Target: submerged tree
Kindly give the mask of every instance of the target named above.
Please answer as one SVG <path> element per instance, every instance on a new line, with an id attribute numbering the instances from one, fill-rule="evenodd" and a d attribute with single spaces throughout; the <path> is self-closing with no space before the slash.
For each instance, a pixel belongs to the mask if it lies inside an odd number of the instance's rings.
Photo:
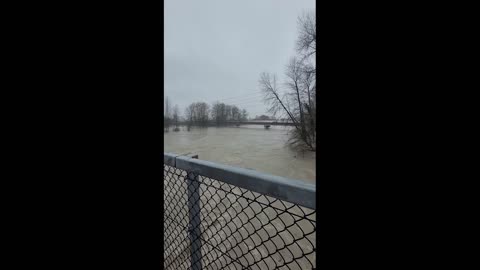
<path id="1" fill-rule="evenodd" d="M 173 109 L 173 114 L 172 118 L 174 126 L 175 126 L 174 131 L 179 131 L 178 124 L 179 126 L 179 117 L 180 117 L 179 113 L 179 109 L 178 105 L 175 105 Z"/>
<path id="2" fill-rule="evenodd" d="M 291 58 L 286 68 L 284 85 L 286 89 L 281 89 L 277 82 L 276 76 L 265 72 L 260 75 L 259 85 L 264 95 L 264 101 L 269 107 L 269 113 L 275 115 L 280 114 L 284 117 L 286 116 L 294 125 L 294 129 L 291 134 L 289 141 L 290 145 L 298 149 L 316 151 L 316 120 L 315 116 L 316 110 L 315 102 L 316 90 L 316 83 L 314 58 L 316 51 L 316 34 L 315 17 L 313 12 L 305 13 L 298 20 L 299 32 L 299 36 L 297 42 L 297 51 L 299 55 Z"/>
<path id="3" fill-rule="evenodd" d="M 193 124 L 193 113 L 194 109 L 193 108 L 193 104 L 190 104 L 185 110 L 185 120 L 187 124 L 187 130 L 190 131 L 190 129 Z"/>
<path id="4" fill-rule="evenodd" d="M 167 133 L 169 130 L 169 129 L 171 122 L 171 105 L 169 100 L 168 97 L 165 97 L 164 106 L 165 104 L 164 111 L 164 129 Z"/>

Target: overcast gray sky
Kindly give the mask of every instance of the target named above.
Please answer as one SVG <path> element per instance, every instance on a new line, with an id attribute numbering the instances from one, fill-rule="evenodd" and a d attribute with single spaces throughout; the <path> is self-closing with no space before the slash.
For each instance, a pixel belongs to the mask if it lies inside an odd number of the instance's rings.
<path id="1" fill-rule="evenodd" d="M 297 17 L 304 11 L 315 9 L 315 0 L 165 0 L 164 63 L 165 93 L 174 104 L 179 104 L 182 116 L 186 106 L 193 102 L 204 101 L 210 105 L 216 100 L 248 110 L 250 118 L 256 115 L 266 114 L 266 107 L 263 103 L 259 92 L 258 81 L 261 71 L 274 72 L 282 79 L 288 59 L 295 54 L 295 43 L 297 35 Z"/>

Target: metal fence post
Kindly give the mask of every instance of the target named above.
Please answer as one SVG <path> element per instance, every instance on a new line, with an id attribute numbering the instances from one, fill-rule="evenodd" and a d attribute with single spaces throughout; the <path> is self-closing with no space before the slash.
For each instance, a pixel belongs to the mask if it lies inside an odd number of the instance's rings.
<path id="1" fill-rule="evenodd" d="M 191 258 L 191 270 L 202 270 L 202 264 L 201 257 L 202 259 L 201 247 L 202 245 L 200 237 L 201 235 L 201 229 L 200 224 L 201 220 L 200 213 L 200 200 L 198 176 L 193 172 L 188 172 L 187 180 L 188 184 L 189 211 L 189 234 L 191 246 L 190 250 Z M 190 157 L 194 158 L 198 158 L 198 155 Z"/>

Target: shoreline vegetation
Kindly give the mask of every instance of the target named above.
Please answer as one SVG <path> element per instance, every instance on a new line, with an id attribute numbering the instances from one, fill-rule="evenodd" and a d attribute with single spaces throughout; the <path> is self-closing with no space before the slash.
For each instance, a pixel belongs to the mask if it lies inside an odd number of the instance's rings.
<path id="1" fill-rule="evenodd" d="M 298 19 L 298 26 L 299 32 L 296 44 L 297 55 L 291 58 L 286 67 L 285 76 L 283 83 L 279 83 L 276 74 L 271 74 L 267 72 L 260 73 L 259 86 L 264 95 L 264 102 L 269 105 L 268 112 L 275 116 L 278 114 L 291 120 L 294 124 L 295 128 L 291 133 L 288 142 L 291 146 L 298 149 L 316 151 L 316 65 L 315 61 L 316 47 L 316 29 L 315 14 L 313 11 L 302 14 Z"/>

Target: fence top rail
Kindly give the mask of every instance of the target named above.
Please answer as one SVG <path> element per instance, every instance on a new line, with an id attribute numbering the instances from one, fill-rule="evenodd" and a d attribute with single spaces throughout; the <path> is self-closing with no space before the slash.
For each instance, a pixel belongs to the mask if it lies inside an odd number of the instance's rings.
<path id="1" fill-rule="evenodd" d="M 291 179 L 259 172 L 252 170 L 226 165 L 208 161 L 195 159 L 187 156 L 178 155 L 170 153 L 164 153 L 164 164 L 207 177 L 229 184 L 265 195 L 312 209 L 316 209 L 315 185 L 298 180 Z"/>

